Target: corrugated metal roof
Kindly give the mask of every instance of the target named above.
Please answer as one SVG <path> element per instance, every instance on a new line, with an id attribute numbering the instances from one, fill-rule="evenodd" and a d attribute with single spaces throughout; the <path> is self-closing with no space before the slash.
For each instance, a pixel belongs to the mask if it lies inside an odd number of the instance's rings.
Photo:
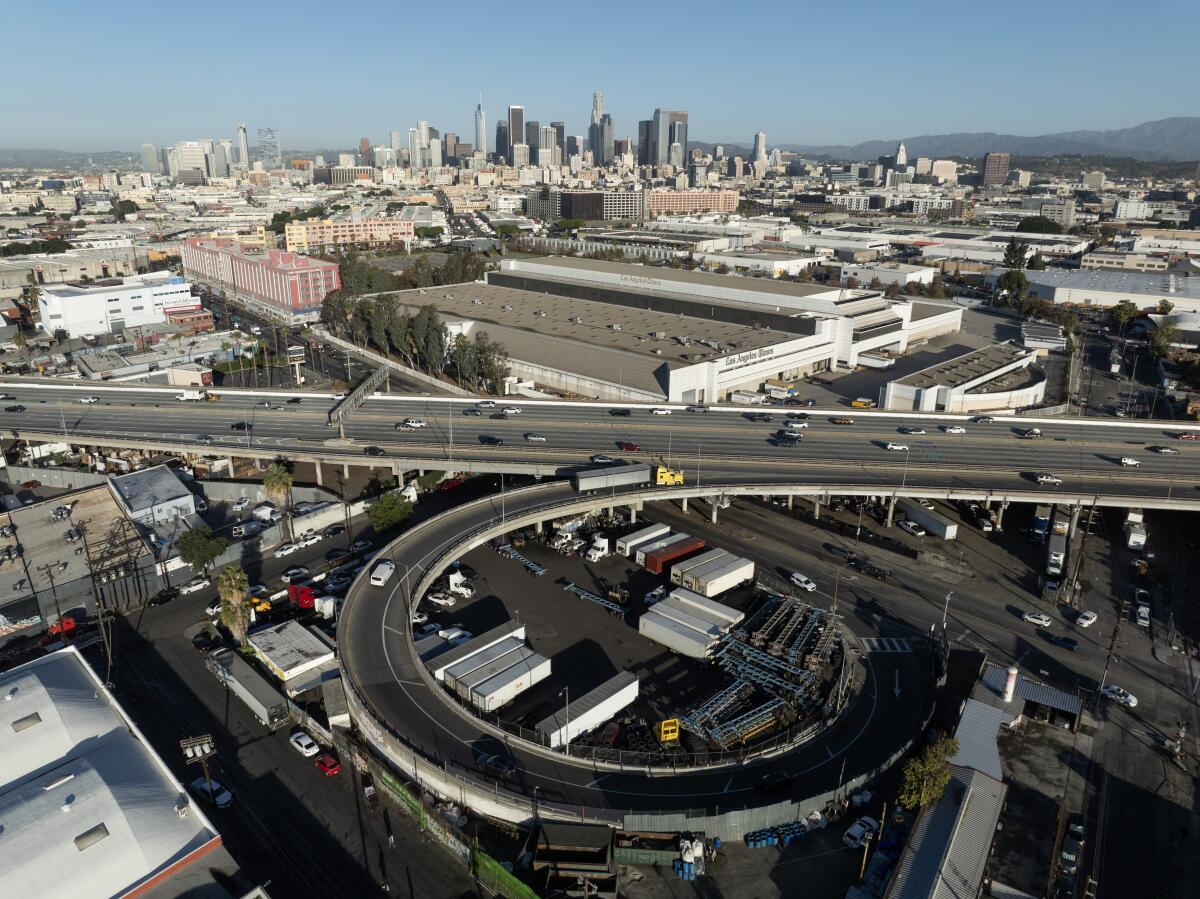
<path id="1" fill-rule="evenodd" d="M 997 733 L 1000 726 L 1009 724 L 1014 716 L 1005 710 L 982 703 L 972 699 L 967 699 L 960 721 L 954 735 L 958 743 L 958 750 L 951 760 L 954 764 L 980 771 L 1000 781 L 1003 777 L 1000 757 L 997 744 Z"/>
<path id="2" fill-rule="evenodd" d="M 1077 714 L 1081 708 L 1081 700 L 1076 696 L 1054 687 L 1034 681 L 1019 673 L 1014 694 L 1024 700 L 1033 702 L 1071 714 Z M 990 662 L 984 669 L 982 681 L 987 688 L 997 695 L 1003 695 L 1007 668 Z"/>
<path id="3" fill-rule="evenodd" d="M 951 766 L 952 776 L 941 798 L 920 814 L 892 881 L 885 895 L 886 899 L 971 899 L 978 895 L 1007 788 L 994 778 L 968 768 Z"/>

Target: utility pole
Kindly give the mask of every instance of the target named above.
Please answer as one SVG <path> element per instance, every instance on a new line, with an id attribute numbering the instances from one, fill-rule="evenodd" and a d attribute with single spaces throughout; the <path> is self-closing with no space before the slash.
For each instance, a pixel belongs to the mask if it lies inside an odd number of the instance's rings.
<path id="1" fill-rule="evenodd" d="M 1108 649 L 1099 689 L 1096 695 L 1094 706 L 1098 705 L 1102 690 L 1106 684 L 1108 671 L 1114 655 L 1118 640 L 1120 628 L 1129 610 L 1129 603 L 1126 599 L 1121 605 L 1120 613 L 1114 625 L 1112 635 Z"/>
<path id="2" fill-rule="evenodd" d="M 54 574 L 59 565 L 46 564 L 36 569 L 44 574 L 49 581 L 54 602 L 60 634 L 65 642 L 69 642 L 66 631 L 63 626 L 63 618 L 60 605 L 59 598 L 57 594 Z"/>
<path id="3" fill-rule="evenodd" d="M 93 559 L 91 548 L 84 528 L 80 527 L 81 537 L 84 546 L 87 563 L 95 601 L 101 637 L 105 647 L 107 668 L 105 679 L 106 684 L 110 683 L 113 664 L 112 638 L 102 590 L 98 575 L 97 566 Z"/>
<path id="4" fill-rule="evenodd" d="M 1087 541 L 1090 531 L 1098 497 L 1094 496 L 1093 502 L 1089 508 L 1087 520 L 1084 530 L 1068 587 L 1068 604 L 1073 607 L 1077 607 L 1077 586 Z"/>

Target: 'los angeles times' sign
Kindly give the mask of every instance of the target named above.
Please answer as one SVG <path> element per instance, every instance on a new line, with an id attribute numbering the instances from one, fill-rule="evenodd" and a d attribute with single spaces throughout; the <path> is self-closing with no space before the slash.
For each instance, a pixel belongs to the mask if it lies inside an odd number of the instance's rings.
<path id="1" fill-rule="evenodd" d="M 772 346 L 760 348 L 756 350 L 725 357 L 723 361 L 723 367 L 728 368 L 741 366 L 750 364 L 773 356 L 776 348 Z"/>

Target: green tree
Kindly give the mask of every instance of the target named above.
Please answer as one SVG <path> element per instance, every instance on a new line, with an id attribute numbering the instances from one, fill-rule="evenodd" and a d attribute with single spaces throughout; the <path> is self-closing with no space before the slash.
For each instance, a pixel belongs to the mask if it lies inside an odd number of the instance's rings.
<path id="1" fill-rule="evenodd" d="M 372 342 L 386 357 L 389 353 L 390 340 L 388 334 L 388 327 L 397 314 L 397 297 L 393 294 L 384 294 L 374 298 L 366 316 L 368 327 Z"/>
<path id="2" fill-rule="evenodd" d="M 1122 300 L 1112 309 L 1111 316 L 1114 323 L 1123 331 L 1127 324 L 1135 318 L 1139 316 L 1140 311 L 1136 305 L 1130 301 L 1126 300 Z"/>
<path id="3" fill-rule="evenodd" d="M 1168 322 L 1159 325 L 1151 335 L 1150 344 L 1152 354 L 1157 358 L 1161 358 L 1169 354 L 1178 335 L 1178 327 L 1173 323 Z"/>
<path id="4" fill-rule="evenodd" d="M 1174 304 L 1170 301 L 1166 299 L 1161 299 L 1156 309 L 1157 314 L 1166 315 L 1170 313 L 1174 308 Z"/>
<path id="5" fill-rule="evenodd" d="M 577 230 L 585 225 L 584 220 L 575 218 L 564 218 L 557 221 L 554 226 L 554 230 L 562 232 Z"/>
<path id="6" fill-rule="evenodd" d="M 1026 268 L 1032 271 L 1040 271 L 1046 269 L 1046 264 L 1040 252 L 1035 252 L 1033 256 L 1028 261 Z"/>
<path id="7" fill-rule="evenodd" d="M 1038 215 L 1023 219 L 1017 226 L 1016 231 L 1022 233 L 1062 234 L 1062 227 L 1045 216 Z"/>
<path id="8" fill-rule="evenodd" d="M 1012 237 L 1006 247 L 1003 258 L 1002 266 L 1006 268 L 1023 269 L 1025 265 L 1028 248 L 1028 244 L 1019 241 L 1014 237 Z"/>
<path id="9" fill-rule="evenodd" d="M 908 760 L 903 769 L 903 780 L 899 795 L 900 804 L 911 811 L 935 803 L 942 795 L 950 779 L 950 760 L 958 750 L 958 741 L 948 734 L 942 733 L 926 746 L 919 755 Z"/>
<path id="10" fill-rule="evenodd" d="M 509 376 L 509 357 L 507 351 L 503 345 L 492 340 L 486 331 L 478 331 L 475 336 L 475 344 L 481 383 L 490 393 L 498 395 L 503 388 L 504 379 Z"/>
<path id="11" fill-rule="evenodd" d="M 247 574 L 238 565 L 228 564 L 221 569 L 217 581 L 217 589 L 221 600 L 220 619 L 233 635 L 239 645 L 244 645 L 250 621 L 251 604 L 249 600 L 249 583 Z"/>
<path id="12" fill-rule="evenodd" d="M 1003 291 L 1007 292 L 1011 301 L 1020 302 L 1025 298 L 1028 288 L 1028 282 L 1024 272 L 1016 268 L 1011 268 L 998 279 L 997 286 Z"/>
<path id="13" fill-rule="evenodd" d="M 926 295 L 931 298 L 942 299 L 946 298 L 946 292 L 942 275 L 938 272 L 934 277 L 926 291 Z"/>
<path id="14" fill-rule="evenodd" d="M 423 226 L 415 228 L 415 233 L 418 238 L 426 239 L 430 239 L 438 237 L 443 233 L 443 229 L 439 226 Z"/>
<path id="15" fill-rule="evenodd" d="M 177 544 L 180 559 L 197 571 L 206 572 L 211 564 L 226 550 L 228 543 L 225 538 L 214 536 L 211 527 L 204 526 L 188 531 L 178 539 Z"/>
<path id="16" fill-rule="evenodd" d="M 348 329 L 348 322 L 353 313 L 353 308 L 344 290 L 336 290 L 326 295 L 322 302 L 320 316 L 321 322 L 336 336 L 344 336 Z"/>
<path id="17" fill-rule="evenodd" d="M 368 517 L 374 530 L 378 533 L 383 532 L 398 525 L 408 518 L 412 511 L 412 504 L 402 499 L 398 493 L 392 492 L 381 496 L 368 508 Z"/>
<path id="18" fill-rule="evenodd" d="M 430 373 L 440 372 L 445 364 L 447 340 L 447 332 L 434 305 L 426 304 L 419 309 L 417 314 L 413 319 L 411 327 L 413 343 L 422 368 Z"/>
<path id="19" fill-rule="evenodd" d="M 471 389 L 475 388 L 478 383 L 480 373 L 478 347 L 476 343 L 472 342 L 465 334 L 459 334 L 455 339 L 452 346 L 450 356 L 450 363 L 456 379 L 461 386 Z"/>
<path id="20" fill-rule="evenodd" d="M 264 493 L 277 506 L 283 510 L 286 527 L 290 540 L 291 528 L 291 489 L 293 482 L 293 477 L 288 467 L 282 461 L 275 461 L 270 464 L 264 473 L 263 484 Z"/>

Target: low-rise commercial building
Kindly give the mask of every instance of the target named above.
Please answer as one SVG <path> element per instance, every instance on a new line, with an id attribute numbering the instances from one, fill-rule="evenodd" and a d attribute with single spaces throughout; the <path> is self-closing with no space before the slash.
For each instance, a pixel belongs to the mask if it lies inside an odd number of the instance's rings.
<path id="1" fill-rule="evenodd" d="M 279 250 L 263 250 L 245 246 L 235 240 L 192 237 L 185 240 L 182 249 L 184 272 L 188 279 L 224 294 L 232 295 L 268 314 L 287 320 L 317 318 L 324 296 L 342 286 L 338 264 Z"/>
<path id="2" fill-rule="evenodd" d="M 1200 278 L 1164 273 L 1101 270 L 1079 271 L 1048 269 L 1041 271 L 1025 271 L 1029 297 L 1061 305 L 1111 307 L 1127 300 L 1142 310 L 1152 310 L 1165 300 L 1177 311 L 1200 312 Z M 986 281 L 993 288 L 1007 269 L 997 268 L 988 273 Z"/>
<path id="3" fill-rule="evenodd" d="M 306 253 L 360 247 L 372 248 L 381 246 L 402 244 L 408 249 L 415 236 L 414 222 L 394 218 L 389 219 L 343 220 L 306 220 L 291 222 L 285 225 L 286 249 L 290 252 Z"/>
<path id="4" fill-rule="evenodd" d="M 177 519 L 197 514 L 195 496 L 180 478 L 176 470 L 165 465 L 158 465 L 111 478 L 109 483 L 114 495 L 130 519 L 150 527 L 160 523 L 172 524 Z"/>
<path id="5" fill-rule="evenodd" d="M 166 271 L 117 279 L 107 279 L 95 282 L 75 282 L 45 286 L 41 289 L 38 300 L 41 328 L 49 333 L 63 332 L 73 338 L 122 333 L 127 328 L 167 323 L 171 315 L 201 312 L 199 297 L 194 297 L 186 280 Z"/>
<path id="6" fill-rule="evenodd" d="M 928 285 L 932 283 L 939 270 L 928 266 L 916 266 L 890 262 L 871 264 L 842 264 L 839 271 L 839 280 L 842 285 L 846 285 L 853 279 L 857 284 L 865 286 L 876 283 L 882 286 L 896 286 L 902 288 L 909 283 Z"/>
<path id="7" fill-rule="evenodd" d="M 1040 370 L 1030 369 L 1037 357 L 1036 351 L 1006 342 L 976 350 L 890 382 L 884 387 L 881 408 L 891 411 L 945 412 L 954 413 L 1024 408 L 1036 405 L 1045 397 L 1046 379 Z"/>
<path id="8" fill-rule="evenodd" d="M 1099 250 L 1083 254 L 1079 267 L 1084 270 L 1110 270 L 1148 272 L 1165 271 L 1172 265 L 1166 255 L 1158 255 L 1110 250 Z"/>

